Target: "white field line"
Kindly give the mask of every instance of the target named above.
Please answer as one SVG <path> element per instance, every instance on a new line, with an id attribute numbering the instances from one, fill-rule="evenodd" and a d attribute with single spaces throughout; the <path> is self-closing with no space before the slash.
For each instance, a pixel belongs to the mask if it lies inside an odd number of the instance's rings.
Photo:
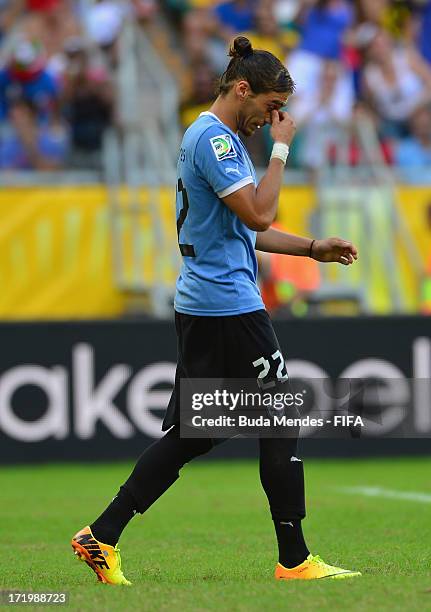
<path id="1" fill-rule="evenodd" d="M 431 504 L 431 494 L 419 492 L 400 491 L 387 489 L 379 487 L 361 486 L 354 487 L 344 487 L 337 490 L 348 494 L 359 495 L 370 497 L 385 498 L 390 499 L 411 501 Z"/>

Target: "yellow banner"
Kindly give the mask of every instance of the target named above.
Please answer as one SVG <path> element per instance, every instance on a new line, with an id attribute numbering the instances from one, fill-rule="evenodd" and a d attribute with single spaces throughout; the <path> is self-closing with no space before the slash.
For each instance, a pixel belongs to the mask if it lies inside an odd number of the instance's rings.
<path id="1" fill-rule="evenodd" d="M 151 286 L 157 280 L 173 288 L 179 260 L 176 246 L 174 194 L 170 187 L 155 191 L 143 189 L 133 194 L 125 189 L 118 197 L 115 227 L 117 234 L 116 244 L 121 263 L 121 277 L 114 275 L 112 231 L 114 227 L 108 203 L 108 192 L 104 186 L 73 186 L 8 188 L 0 191 L 0 318 L 4 320 L 23 319 L 54 319 L 101 318 L 121 315 L 126 311 L 130 302 L 130 288 L 142 285 L 143 290 Z M 430 249 L 430 232 L 425 223 L 427 206 L 431 200 L 430 188 L 399 188 L 400 209 L 425 262 Z M 309 217 L 315 206 L 316 198 L 314 191 L 306 186 L 284 187 L 280 199 L 279 220 L 291 233 L 309 234 Z M 161 220 L 159 228 L 155 220 L 158 215 Z"/>

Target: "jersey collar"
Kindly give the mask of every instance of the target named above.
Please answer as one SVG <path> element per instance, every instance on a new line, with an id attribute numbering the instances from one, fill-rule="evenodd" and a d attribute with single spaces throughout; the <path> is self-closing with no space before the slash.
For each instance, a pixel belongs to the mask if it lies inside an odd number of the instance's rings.
<path id="1" fill-rule="evenodd" d="M 200 113 L 199 117 L 206 116 L 210 116 L 214 118 L 220 123 L 228 130 L 237 137 L 238 137 L 238 133 L 235 133 L 219 119 L 219 117 L 213 113 L 209 111 L 204 111 Z"/>
<path id="2" fill-rule="evenodd" d="M 222 123 L 220 119 L 213 113 L 209 111 L 204 111 L 200 113 L 199 117 L 204 116 L 210 116 L 214 118 L 219 122 Z"/>

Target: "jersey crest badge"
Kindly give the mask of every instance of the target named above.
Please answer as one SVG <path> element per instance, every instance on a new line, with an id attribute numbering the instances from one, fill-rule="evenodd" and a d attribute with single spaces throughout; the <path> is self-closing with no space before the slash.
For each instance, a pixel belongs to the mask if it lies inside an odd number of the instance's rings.
<path id="1" fill-rule="evenodd" d="M 226 159 L 232 158 L 237 156 L 237 154 L 232 141 L 232 137 L 228 134 L 224 134 L 210 138 L 210 142 L 213 150 L 215 154 L 217 161 L 222 161 Z"/>

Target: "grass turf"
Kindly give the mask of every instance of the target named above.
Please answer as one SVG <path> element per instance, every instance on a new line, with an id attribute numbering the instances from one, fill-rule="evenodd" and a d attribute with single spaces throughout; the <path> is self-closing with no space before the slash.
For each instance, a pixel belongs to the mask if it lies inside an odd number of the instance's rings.
<path id="1" fill-rule="evenodd" d="M 308 515 L 303 527 L 311 550 L 332 564 L 363 571 L 363 578 L 339 581 L 277 582 L 272 579 L 276 546 L 266 501 L 258 481 L 257 463 L 251 461 L 197 463 L 185 467 L 179 481 L 143 516 L 135 517 L 121 539 L 124 573 L 134 583 L 132 588 L 114 588 L 100 584 L 86 565 L 75 560 L 69 544 L 71 535 L 96 517 L 130 471 L 130 464 L 87 464 L 1 468 L 0 473 L 1 501 L 0 509 L 1 531 L 0 588 L 39 591 L 69 591 L 69 610 L 141 610 L 145 611 L 264 610 L 431 610 L 431 504 L 414 501 L 363 497 L 342 493 L 339 488 L 345 486 L 378 486 L 395 490 L 431 493 L 431 459 L 416 459 L 333 461 L 306 461 Z"/>

